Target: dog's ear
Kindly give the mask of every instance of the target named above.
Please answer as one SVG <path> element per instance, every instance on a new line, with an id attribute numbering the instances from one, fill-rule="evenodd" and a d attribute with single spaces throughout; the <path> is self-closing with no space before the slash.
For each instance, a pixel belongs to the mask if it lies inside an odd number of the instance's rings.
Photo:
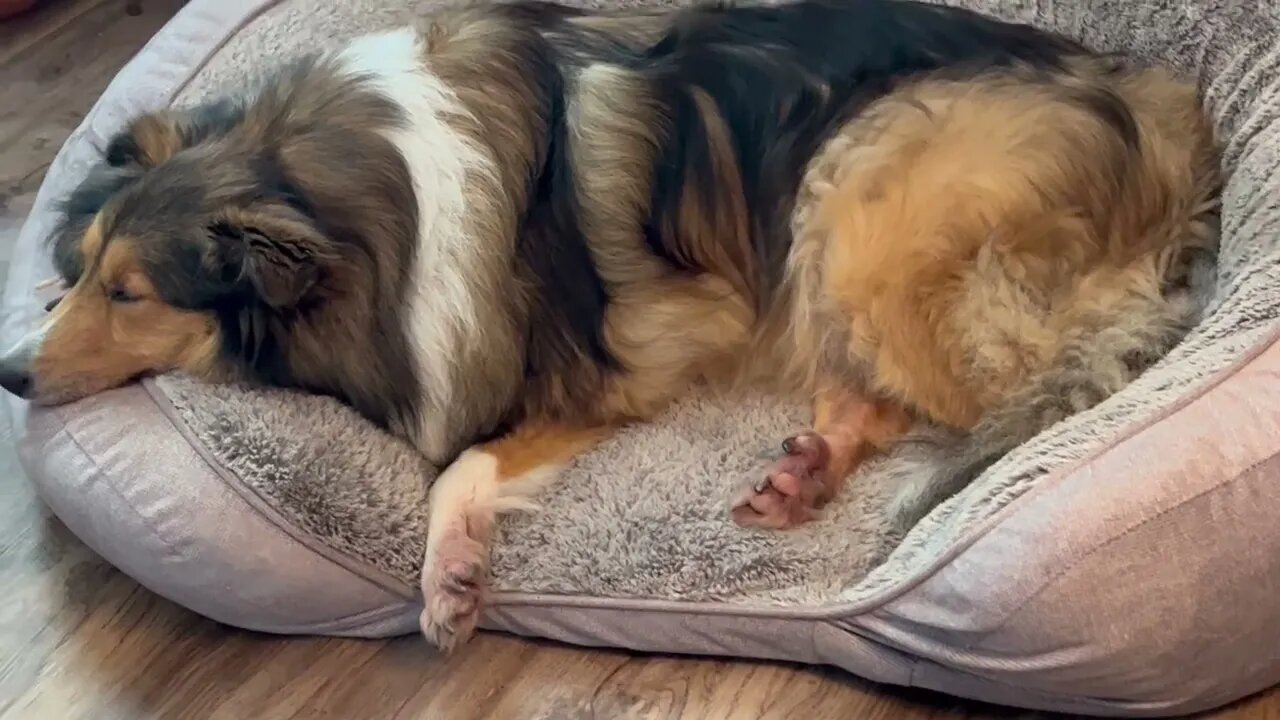
<path id="1" fill-rule="evenodd" d="M 158 167 L 184 147 L 185 139 L 179 115 L 171 111 L 161 111 L 140 116 L 131 123 L 126 130 L 115 136 L 109 143 L 105 151 L 106 163 L 113 167 L 137 166 L 148 169 Z"/>
<path id="2" fill-rule="evenodd" d="M 264 304 L 278 310 L 291 309 L 303 302 L 316 287 L 333 255 L 329 251 L 331 245 L 309 218 L 289 206 L 274 206 L 225 212 L 208 229 L 214 243 L 213 254 L 209 260 L 228 289 L 250 293 Z"/>
<path id="3" fill-rule="evenodd" d="M 119 168 L 138 167 L 150 170 L 164 163 L 185 147 L 189 147 L 212 135 L 230 130 L 243 116 L 243 106 L 234 99 L 228 98 L 189 109 L 156 111 L 139 116 L 109 142 L 104 153 L 108 165 Z"/>

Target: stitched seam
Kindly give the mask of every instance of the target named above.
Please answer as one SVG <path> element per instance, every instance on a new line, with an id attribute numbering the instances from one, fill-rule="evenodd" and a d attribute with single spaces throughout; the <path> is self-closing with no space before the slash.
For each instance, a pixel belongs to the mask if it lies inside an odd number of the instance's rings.
<path id="1" fill-rule="evenodd" d="M 214 476 L 232 491 L 253 512 L 283 535 L 318 557 L 393 596 L 412 602 L 417 597 L 412 587 L 356 558 L 326 544 L 291 521 L 266 498 L 229 468 L 220 462 L 179 415 L 170 398 L 150 379 L 142 381 L 142 387 L 161 415 L 200 459 Z"/>
<path id="2" fill-rule="evenodd" d="M 276 634 L 323 634 L 344 633 L 354 629 L 353 624 L 366 625 L 409 613 L 412 604 L 406 602 L 397 604 L 386 604 L 376 608 L 352 613 L 335 619 L 313 624 L 264 626 L 264 631 Z M 388 635 L 381 636 L 354 636 L 357 637 L 391 637 Z"/>
<path id="3" fill-rule="evenodd" d="M 174 101 L 206 67 L 211 60 L 235 37 L 256 21 L 267 12 L 281 4 L 284 0 L 269 0 L 252 9 L 237 21 L 234 27 L 228 29 L 218 41 L 210 47 L 208 52 L 193 68 L 186 78 L 180 81 L 169 95 L 168 104 L 172 105 Z"/>
<path id="4" fill-rule="evenodd" d="M 140 511 L 136 504 L 113 483 L 108 480 L 108 474 L 87 450 L 60 414 L 55 412 L 54 416 L 61 427 L 42 444 L 46 446 L 60 435 L 65 437 L 93 470 L 97 488 L 105 488 L 131 511 L 139 523 L 162 548 L 168 558 L 183 561 L 183 556 L 175 549 L 179 543 L 167 537 L 149 516 Z M 386 604 L 374 609 L 361 611 L 315 625 L 280 626 L 271 632 L 283 634 L 307 632 L 312 633 L 323 633 L 342 628 L 343 624 L 362 620 L 366 622 L 383 619 L 404 612 L 409 598 L 405 598 L 406 604 Z M 107 561 L 110 565 L 153 592 L 152 588 L 118 567 L 114 561 Z M 324 558 L 338 567 L 351 572 L 340 564 Z"/>

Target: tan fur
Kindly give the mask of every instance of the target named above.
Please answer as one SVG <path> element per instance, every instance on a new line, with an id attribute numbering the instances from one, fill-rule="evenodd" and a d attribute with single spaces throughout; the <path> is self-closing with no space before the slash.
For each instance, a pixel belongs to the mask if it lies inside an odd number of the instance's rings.
<path id="1" fill-rule="evenodd" d="M 871 455 L 892 445 L 910 429 L 912 421 L 906 410 L 899 404 L 890 400 L 870 399 L 842 384 L 819 389 L 814 398 L 814 429 L 826 442 L 831 454 L 826 478 L 833 484 L 830 492 L 835 493 L 842 482 L 857 466 Z"/>
<path id="2" fill-rule="evenodd" d="M 527 424 L 499 439 L 479 445 L 478 449 L 495 456 L 497 463 L 497 480 L 503 481 L 521 478 L 545 468 L 561 466 L 605 437 L 609 432 L 609 428 L 596 426 L 583 427 L 552 424 Z"/>
<path id="3" fill-rule="evenodd" d="M 660 411 L 692 382 L 724 368 L 724 363 L 745 349 L 754 315 L 750 306 L 726 280 L 708 274 L 691 278 L 673 276 L 641 286 L 635 286 L 611 303 L 606 320 L 606 341 L 628 372 L 613 377 L 600 406 L 607 413 L 630 419 L 648 418 Z"/>
<path id="4" fill-rule="evenodd" d="M 797 284 L 793 323 L 801 362 L 816 366 L 829 352 L 865 369 L 871 391 L 891 395 L 940 422 L 967 429 L 1055 362 L 1076 328 L 1095 327 L 1099 316 L 1115 316 L 1133 294 L 1156 301 L 1182 251 L 1208 238 L 1198 224 L 1212 193 L 1211 142 L 1191 89 L 1154 72 L 1124 80 L 1115 89 L 1138 117 L 1141 154 L 1132 157 L 1100 119 L 1066 98 L 1061 86 L 999 75 L 971 83 L 923 81 L 881 101 L 843 132 L 814 164 L 827 176 L 811 183 L 814 200 L 793 254 L 792 282 Z M 838 353 L 824 347 L 834 337 L 844 346 Z M 844 317 L 844 328 L 823 327 Z"/>
<path id="5" fill-rule="evenodd" d="M 176 115 L 168 112 L 159 112 L 142 116 L 130 125 L 130 134 L 136 144 L 138 161 L 145 167 L 156 167 L 168 160 L 183 147 L 183 139 Z"/>
<path id="6" fill-rule="evenodd" d="M 129 239 L 117 239 L 103 247 L 100 241 L 83 245 L 100 249 L 87 264 L 90 269 L 62 299 L 46 321 L 47 330 L 39 354 L 33 361 L 35 375 L 39 378 L 42 402 L 57 402 L 64 398 L 76 398 L 118 385 L 142 373 L 180 369 L 203 375 L 213 366 L 218 346 L 216 325 L 208 314 L 177 309 L 158 300 L 146 274 L 141 271 Z M 112 302 L 110 292 L 126 289 L 134 302 Z M 85 240 L 101 236 L 94 231 Z M 90 227 L 101 228 L 100 220 Z"/>
<path id="7" fill-rule="evenodd" d="M 754 316 L 743 296 L 746 278 L 727 272 L 730 279 L 710 274 L 691 277 L 673 272 L 645 248 L 642 226 L 649 209 L 651 166 L 663 124 L 655 104 L 645 103 L 645 86 L 624 69 L 598 63 L 579 73 L 568 117 L 573 133 L 572 153 L 578 166 L 602 168 L 578 189 L 584 229 L 591 241 L 592 256 L 613 298 L 605 318 L 605 341 L 626 372 L 602 380 L 602 399 L 586 412 L 606 423 L 615 418 L 648 418 L 660 411 L 688 383 L 707 373 L 711 365 L 745 343 Z M 710 206 L 693 204 L 686 215 L 684 233 L 708 253 L 718 255 L 714 266 L 729 270 L 733 262 L 723 256 L 714 222 L 697 209 L 713 210 Z M 745 208 L 739 187 L 726 191 L 735 199 L 728 233 L 744 230 Z M 729 160 L 720 168 L 731 183 L 739 183 L 735 161 Z M 571 410 L 562 403 L 560 408 L 537 408 L 544 413 Z M 732 238 L 736 247 L 741 247 L 745 234 Z M 718 144 L 723 153 L 731 153 L 724 141 Z"/>
<path id="8" fill-rule="evenodd" d="M 103 213 L 98 213 L 83 234 L 78 246 L 84 267 L 90 267 L 95 263 L 102 252 L 105 241 L 104 225 L 105 221 Z"/>
<path id="9" fill-rule="evenodd" d="M 648 90 L 642 79 L 617 66 L 598 63 L 583 69 L 574 80 L 575 91 L 567 109 L 567 118 L 572 134 L 571 152 L 576 165 L 600 169 L 577 188 L 581 207 L 583 230 L 592 241 L 591 252 L 606 285 L 613 292 L 624 292 L 631 286 L 646 284 L 667 274 L 668 269 L 644 247 L 642 222 L 648 212 L 652 185 L 652 165 L 659 142 L 663 123 L 659 107 L 647 97 Z"/>

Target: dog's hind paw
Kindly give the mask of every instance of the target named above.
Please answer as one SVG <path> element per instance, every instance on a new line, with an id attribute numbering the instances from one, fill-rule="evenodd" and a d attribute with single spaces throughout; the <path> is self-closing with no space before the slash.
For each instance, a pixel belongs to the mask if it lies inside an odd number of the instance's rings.
<path id="1" fill-rule="evenodd" d="M 733 503 L 731 513 L 733 519 L 739 526 L 772 529 L 790 529 L 816 518 L 819 510 L 830 498 L 831 490 L 826 477 L 831 452 L 826 440 L 816 433 L 808 432 L 787 439 L 782 446 L 786 454 L 767 469 L 763 478 L 736 498 Z"/>

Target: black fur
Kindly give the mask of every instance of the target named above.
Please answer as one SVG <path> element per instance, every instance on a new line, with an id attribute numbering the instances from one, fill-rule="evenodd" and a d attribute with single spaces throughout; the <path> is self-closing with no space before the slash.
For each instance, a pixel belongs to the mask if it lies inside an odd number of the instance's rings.
<path id="1" fill-rule="evenodd" d="M 681 14 L 670 32 L 645 55 L 640 64 L 653 78 L 672 111 L 672 136 L 656 171 L 648 238 L 651 249 L 675 264 L 697 272 L 705 268 L 689 267 L 678 237 L 663 236 L 657 229 L 672 226 L 669 218 L 679 214 L 684 188 L 713 188 L 702 121 L 688 96 L 695 87 L 712 97 L 736 140 L 737 157 L 750 211 L 757 278 L 763 299 L 778 282 L 790 244 L 789 221 L 798 184 L 807 163 L 830 135 L 865 105 L 912 76 L 945 68 L 971 74 L 1014 63 L 1059 70 L 1067 57 L 1084 54 L 1084 49 L 1062 38 L 1026 26 L 998 22 L 965 10 L 892 0 L 811 0 L 779 7 L 710 7 Z"/>
<path id="2" fill-rule="evenodd" d="M 572 25 L 584 12 L 538 2 L 518 2 L 493 9 L 536 31 L 519 60 L 548 98 L 547 158 L 537 179 L 520 244 L 520 258 L 536 290 L 527 369 L 534 375 L 565 370 L 574 358 L 585 357 L 614 368 L 601 336 L 608 299 L 577 218 L 574 184 L 590 178 L 570 163 L 564 131 L 565 75 L 590 62 L 605 62 L 630 69 L 645 79 L 665 113 L 668 130 L 654 168 L 651 212 L 643 230 L 649 249 L 675 266 L 693 272 L 706 271 L 674 232 L 687 192 L 697 193 L 703 211 L 718 212 L 714 190 L 725 182 L 716 176 L 705 125 L 691 94 L 699 90 L 712 98 L 732 134 L 750 216 L 756 286 L 762 303 L 779 279 L 790 241 L 788 225 L 796 189 L 805 166 L 829 135 L 864 105 L 889 91 L 894 83 L 923 72 L 963 66 L 971 73 L 1016 62 L 1056 70 L 1068 56 L 1086 52 L 1064 39 L 1028 27 L 997 22 L 968 11 L 893 0 L 812 0 L 778 7 L 711 6 L 678 13 L 664 36 L 651 47 L 636 47 L 611 36 Z"/>
<path id="3" fill-rule="evenodd" d="M 531 382 L 573 372 L 585 363 L 606 368 L 618 366 L 603 339 L 603 322 L 610 297 L 592 258 L 588 239 L 582 228 L 576 186 L 582 179 L 571 161 L 566 114 L 569 88 L 565 77 L 581 59 L 612 56 L 622 48 L 605 37 L 575 30 L 567 21 L 585 14 L 580 10 L 547 3 L 522 2 L 496 6 L 489 11 L 503 16 L 524 32 L 516 60 L 530 85 L 536 88 L 540 106 L 537 113 L 546 123 L 542 155 L 529 181 L 532 190 L 517 239 L 514 274 L 520 279 L 527 293 L 525 351 L 525 377 Z"/>
<path id="4" fill-rule="evenodd" d="M 544 377 L 570 371 L 583 360 L 609 368 L 616 367 L 616 361 L 606 347 L 603 336 L 604 317 L 609 300 L 602 278 L 593 262 L 587 238 L 581 227 L 576 188 L 580 179 L 569 158 L 565 85 L 560 69 L 541 52 L 542 67 L 539 76 L 548 105 L 546 112 L 549 122 L 545 159 L 537 178 L 517 244 L 517 275 L 525 278 L 531 289 L 531 303 L 528 311 L 525 367 L 528 378 Z"/>
<path id="5" fill-rule="evenodd" d="M 84 271 L 84 259 L 80 247 L 81 239 L 97 213 L 109 199 L 137 179 L 135 173 L 108 165 L 101 165 L 92 169 L 87 177 L 59 204 L 60 220 L 49 240 L 54 268 L 65 283 L 69 286 L 73 285 Z"/>

